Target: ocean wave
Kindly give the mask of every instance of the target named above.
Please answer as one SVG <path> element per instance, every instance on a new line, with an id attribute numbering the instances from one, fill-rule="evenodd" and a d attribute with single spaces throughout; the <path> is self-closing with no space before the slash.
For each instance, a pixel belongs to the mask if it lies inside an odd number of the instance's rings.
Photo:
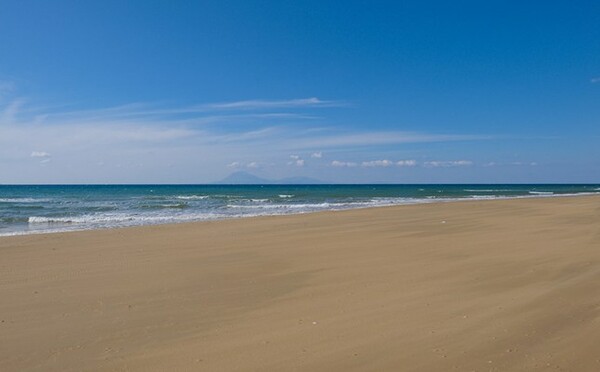
<path id="1" fill-rule="evenodd" d="M 7 223 L 20 223 L 27 222 L 29 218 L 25 217 L 0 217 L 0 222 Z"/>
<path id="2" fill-rule="evenodd" d="M 81 209 L 86 211 L 87 212 L 101 212 L 114 211 L 119 209 L 119 207 L 115 205 L 89 205 L 81 207 Z"/>
<path id="3" fill-rule="evenodd" d="M 189 208 L 188 204 L 184 203 L 170 203 L 168 204 L 149 204 L 141 205 L 140 208 L 149 209 L 180 209 Z"/>
<path id="4" fill-rule="evenodd" d="M 471 192 L 520 192 L 520 190 L 510 189 L 465 189 L 462 191 Z"/>
<path id="5" fill-rule="evenodd" d="M 54 223 L 67 224 L 83 224 L 87 223 L 110 222 L 121 222 L 133 220 L 133 217 L 106 217 L 92 216 L 70 217 L 52 217 L 32 216 L 28 218 L 28 224 L 50 224 Z"/>
<path id="6" fill-rule="evenodd" d="M 197 213 L 193 214 L 173 215 L 157 215 L 153 216 L 145 215 L 108 215 L 104 214 L 96 215 L 85 215 L 73 217 L 52 217 L 32 216 L 28 218 L 28 224 L 72 224 L 91 225 L 98 224 L 107 225 L 126 223 L 142 224 L 147 223 L 163 223 L 183 221 L 204 220 L 224 218 L 229 216 L 224 214 L 212 213 Z"/>
<path id="7" fill-rule="evenodd" d="M 469 199 L 480 200 L 488 200 L 500 199 L 504 199 L 508 198 L 504 196 L 486 195 L 473 195 L 471 196 L 470 196 L 465 197 Z"/>
<path id="8" fill-rule="evenodd" d="M 67 217 L 30 217 L 21 222 L 29 222 L 31 230 L 23 230 L 0 232 L 0 237 L 9 236 L 68 232 L 109 228 L 117 228 L 148 225 L 156 225 L 168 223 L 188 222 L 197 221 L 205 221 L 225 219 L 245 218 L 278 215 L 283 213 L 271 213 L 218 214 L 220 213 L 205 213 L 174 216 L 93 216 Z"/>
<path id="9" fill-rule="evenodd" d="M 209 198 L 209 196 L 207 195 L 179 195 L 174 197 L 177 199 L 186 200 L 201 200 Z"/>
<path id="10" fill-rule="evenodd" d="M 47 202 L 51 200 L 49 199 L 35 198 L 0 198 L 0 202 L 7 203 L 30 203 Z"/>
<path id="11" fill-rule="evenodd" d="M 325 197 L 318 195 L 303 200 L 297 197 L 293 199 L 279 198 L 277 194 L 271 195 L 269 199 L 251 198 L 251 192 L 244 195 L 221 195 L 227 199 L 219 199 L 210 194 L 211 202 L 196 203 L 176 197 L 180 196 L 204 199 L 201 191 L 196 195 L 171 195 L 164 199 L 144 202 L 138 198 L 118 198 L 112 201 L 94 199 L 81 201 L 82 206 L 64 207 L 55 202 L 59 199 L 52 198 L 43 211 L 27 210 L 37 204 L 27 204 L 19 205 L 3 204 L 0 208 L 7 211 L 17 210 L 14 214 L 4 214 L 0 220 L 1 225 L 0 236 L 65 231 L 69 231 L 184 222 L 295 214 L 398 205 L 477 200 L 535 198 L 573 196 L 578 195 L 600 195 L 600 188 L 589 187 L 586 192 L 561 193 L 560 188 L 553 191 L 521 190 L 522 194 L 494 195 L 473 193 L 457 196 L 441 194 L 404 197 L 392 195 L 386 196 L 345 196 Z M 5 198 L 0 200 L 16 200 L 25 203 L 29 200 L 38 202 L 43 199 L 33 198 Z M 109 212 L 98 208 L 118 207 L 118 210 Z M 149 207 L 141 207 L 142 203 Z"/>
<path id="12" fill-rule="evenodd" d="M 424 199 L 420 198 L 408 197 L 392 197 L 394 198 L 386 197 L 375 197 L 368 201 L 369 203 L 384 204 L 409 204 L 417 202 Z"/>
<path id="13" fill-rule="evenodd" d="M 277 196 L 280 198 L 291 198 L 295 196 L 293 195 L 285 194 L 281 194 Z"/>
<path id="14" fill-rule="evenodd" d="M 162 204 L 158 206 L 159 208 L 174 209 L 179 209 L 188 208 L 188 205 L 185 203 L 178 203 L 176 204 Z"/>
<path id="15" fill-rule="evenodd" d="M 21 205 L 15 206 L 17 205 L 12 205 L 2 206 L 3 209 L 12 210 L 17 210 L 21 211 L 28 210 L 38 210 L 47 208 L 42 205 L 32 204 L 24 204 L 26 205 Z"/>
<path id="16" fill-rule="evenodd" d="M 272 204 L 249 205 L 227 204 L 228 208 L 239 209 L 274 210 L 307 210 L 305 211 L 316 210 L 330 209 L 332 210 L 367 207 L 399 205 L 402 204 L 412 204 L 425 201 L 424 199 L 408 198 L 375 198 L 364 201 L 329 202 L 316 203 Z"/>
<path id="17" fill-rule="evenodd" d="M 249 209 L 299 209 L 322 208 L 327 208 L 332 205 L 329 203 L 311 203 L 309 204 L 274 204 L 254 205 L 250 205 L 228 204 L 227 206 L 228 208 Z"/>

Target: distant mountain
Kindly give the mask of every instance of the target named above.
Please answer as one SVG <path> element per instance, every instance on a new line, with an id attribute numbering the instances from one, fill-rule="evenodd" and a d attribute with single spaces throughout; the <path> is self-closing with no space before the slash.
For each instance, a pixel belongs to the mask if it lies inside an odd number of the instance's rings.
<path id="1" fill-rule="evenodd" d="M 277 180 L 271 180 L 259 177 L 244 171 L 239 171 L 233 173 L 221 180 L 215 183 L 220 184 L 237 184 L 235 185 L 246 184 L 252 185 L 261 184 L 321 184 L 324 183 L 319 180 L 307 177 L 290 177 Z"/>
<path id="2" fill-rule="evenodd" d="M 220 181 L 216 182 L 219 184 L 268 184 L 273 183 L 272 181 L 259 177 L 243 171 L 239 171 L 231 174 Z"/>

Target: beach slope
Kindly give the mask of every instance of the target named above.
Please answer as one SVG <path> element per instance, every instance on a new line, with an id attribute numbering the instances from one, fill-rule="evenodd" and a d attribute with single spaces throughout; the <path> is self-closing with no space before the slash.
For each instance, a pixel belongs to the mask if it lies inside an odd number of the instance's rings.
<path id="1" fill-rule="evenodd" d="M 0 238 L 0 370 L 5 371 L 372 371 L 521 371 L 544 370 L 600 371 L 600 196 L 455 202 L 171 225 Z"/>

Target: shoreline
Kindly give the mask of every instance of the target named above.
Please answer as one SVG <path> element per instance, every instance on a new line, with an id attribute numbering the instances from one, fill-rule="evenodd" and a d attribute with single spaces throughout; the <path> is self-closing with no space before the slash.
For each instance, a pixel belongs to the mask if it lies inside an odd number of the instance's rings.
<path id="1" fill-rule="evenodd" d="M 589 192 L 585 193 L 563 194 L 554 194 L 550 195 L 543 193 L 533 195 L 500 197 L 494 196 L 489 198 L 484 196 L 473 198 L 453 198 L 425 199 L 417 201 L 413 203 L 405 203 L 350 207 L 352 208 L 309 211 L 276 214 L 256 215 L 243 215 L 231 217 L 208 219 L 189 220 L 176 222 L 171 221 L 163 223 L 155 223 L 137 224 L 107 227 L 103 226 L 93 228 L 69 229 L 68 228 L 53 230 L 52 229 L 26 232 L 0 233 L 0 239 L 18 236 L 23 236 L 70 233 L 90 231 L 98 231 L 118 229 L 124 229 L 155 226 L 163 226 L 187 224 L 245 219 L 301 215 L 332 212 L 341 212 L 345 211 L 383 208 L 444 203 L 494 201 L 530 199 L 562 198 L 575 197 L 587 197 L 600 196 L 600 192 Z"/>
<path id="2" fill-rule="evenodd" d="M 478 370 L 507 371 L 563 370 L 596 371 L 600 365 L 596 346 L 600 340 L 600 302 L 594 293 L 600 293 L 600 196 L 435 203 L 240 219 L 5 237 L 0 242 L 0 371 L 42 370 L 46 371 L 283 370 L 339 371 L 390 370 L 423 371 Z"/>

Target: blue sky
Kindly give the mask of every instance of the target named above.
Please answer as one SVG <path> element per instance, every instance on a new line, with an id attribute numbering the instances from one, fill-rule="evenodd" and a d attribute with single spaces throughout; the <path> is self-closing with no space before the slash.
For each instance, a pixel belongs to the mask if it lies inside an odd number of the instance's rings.
<path id="1" fill-rule="evenodd" d="M 267 178 L 306 176 L 329 182 L 437 183 L 442 182 L 600 182 L 600 2 L 596 1 L 296 1 L 97 1 L 4 1 L 0 3 L 0 183 L 200 183 L 216 181 L 239 169 Z"/>

